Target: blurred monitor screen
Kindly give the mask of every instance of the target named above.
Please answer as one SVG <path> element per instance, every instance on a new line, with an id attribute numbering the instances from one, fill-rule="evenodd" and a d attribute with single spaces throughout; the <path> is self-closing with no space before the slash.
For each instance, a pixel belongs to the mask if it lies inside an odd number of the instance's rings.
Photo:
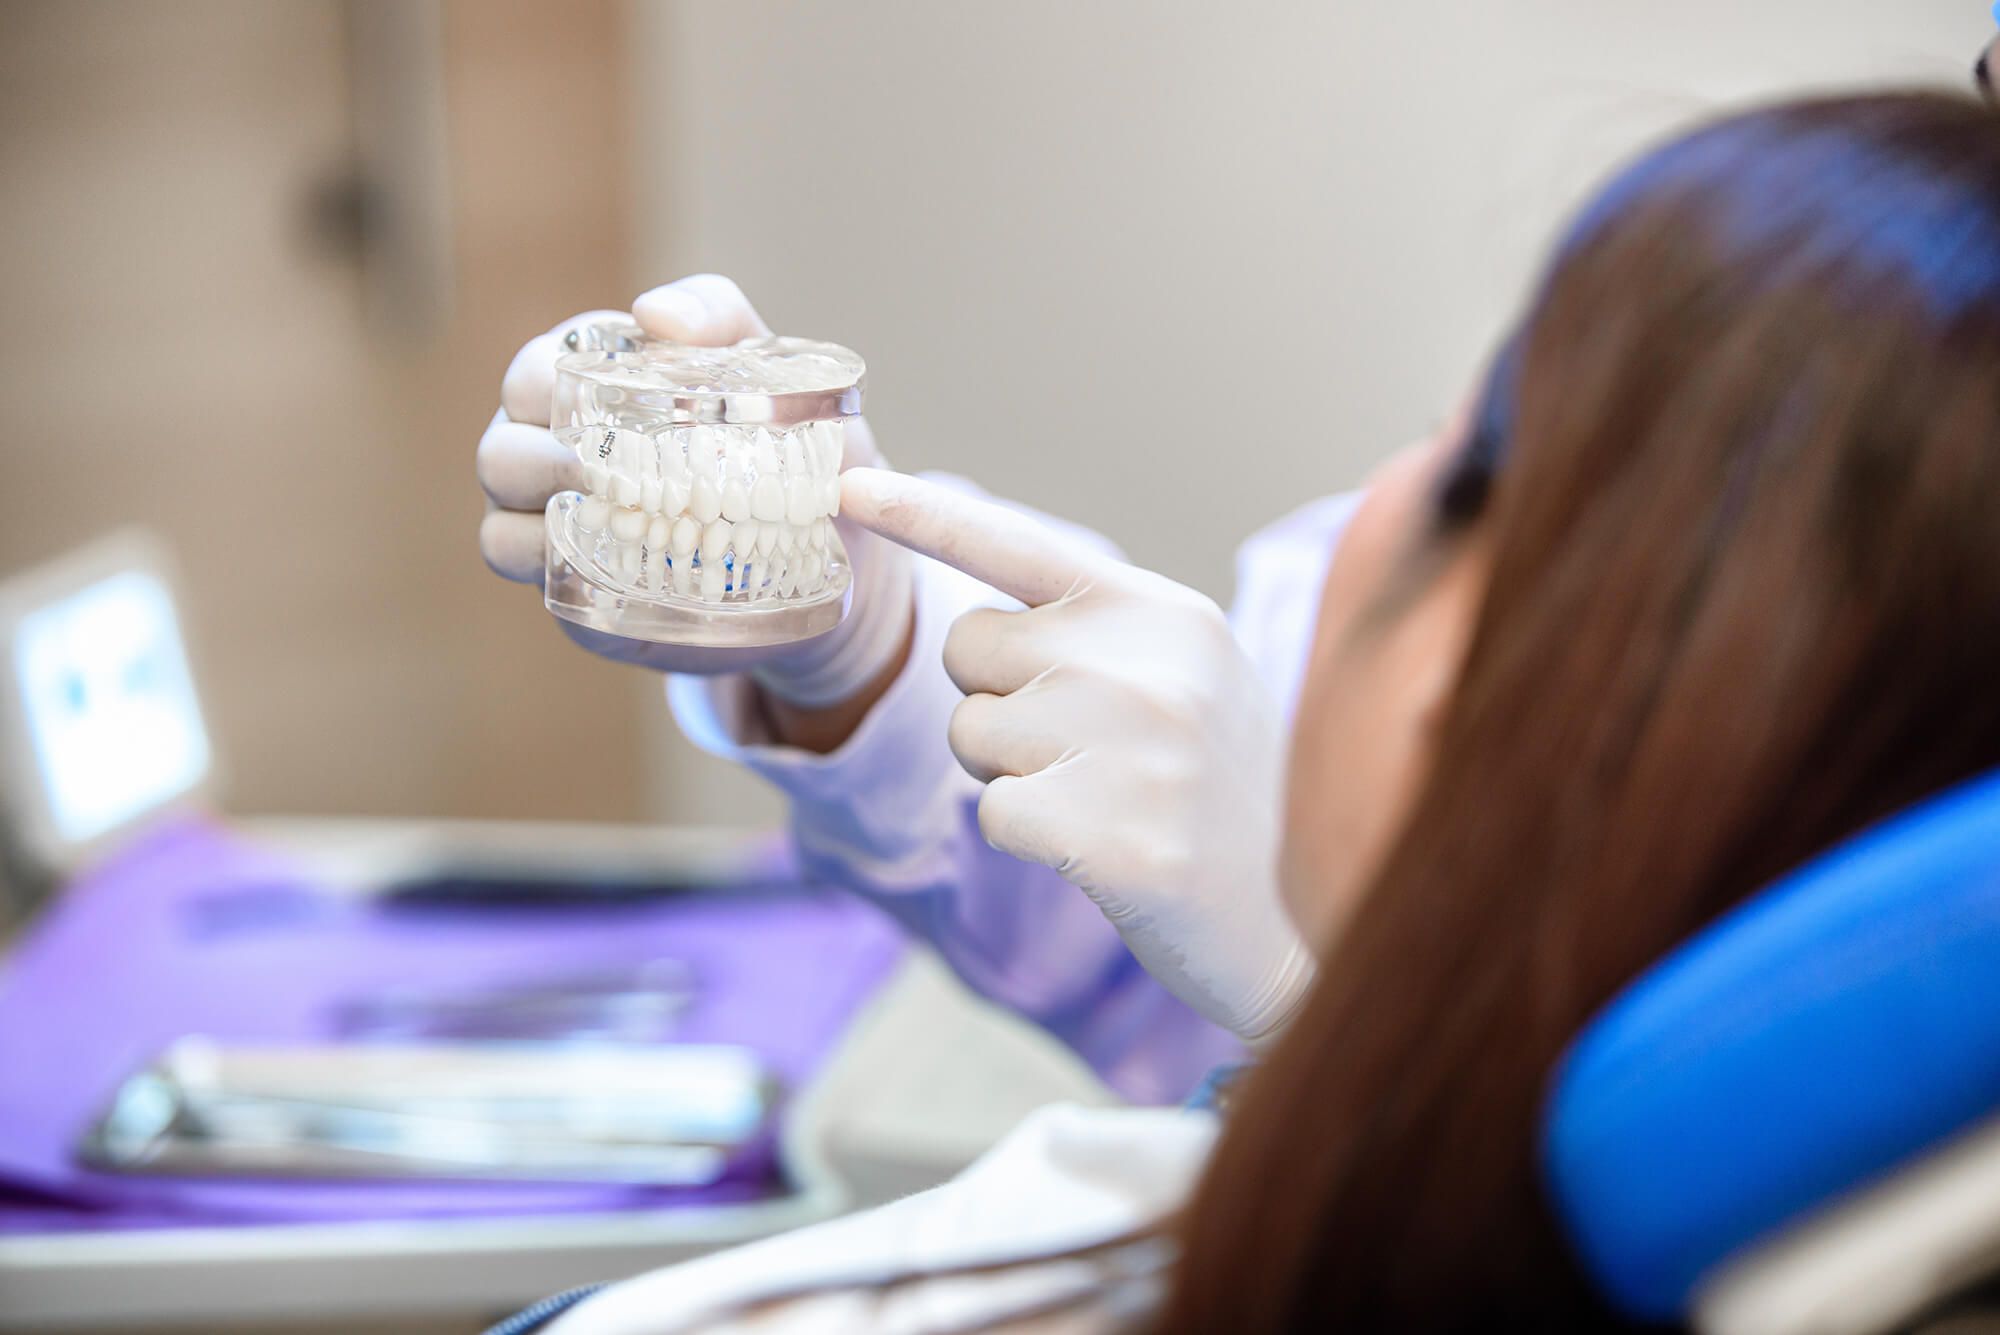
<path id="1" fill-rule="evenodd" d="M 86 842 L 193 787 L 209 767 L 209 749 L 180 637 L 171 593 L 157 576 L 135 570 L 103 580 L 22 618 L 15 634 L 16 675 L 25 718 L 55 831 L 65 842 Z"/>
<path id="2" fill-rule="evenodd" d="M 0 629 L 6 645 L 0 680 L 8 689 L 10 752 L 5 770 L 9 788 L 10 838 L 35 862 L 56 869 L 71 863 L 84 849 L 156 809 L 185 797 L 204 785 L 211 767 L 211 750 L 180 631 L 172 589 L 154 550 L 140 538 L 109 541 L 10 582 L 0 594 Z"/>

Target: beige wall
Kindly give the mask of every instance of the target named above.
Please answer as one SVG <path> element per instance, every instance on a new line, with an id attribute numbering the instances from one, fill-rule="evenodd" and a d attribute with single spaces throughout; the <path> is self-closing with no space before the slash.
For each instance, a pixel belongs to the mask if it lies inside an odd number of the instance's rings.
<path id="1" fill-rule="evenodd" d="M 1971 59 L 1993 29 L 1987 6 L 1974 0 L 1433 0 L 1332 4 L 1016 0 L 1008 5 L 641 3 L 634 54 L 642 127 L 637 255 L 644 275 L 710 268 L 735 274 L 781 330 L 848 341 L 870 358 L 870 413 L 885 449 L 902 466 L 951 469 L 1112 534 L 1136 558 L 1226 599 L 1235 542 L 1300 499 L 1354 484 L 1382 454 L 1420 431 L 1459 395 L 1519 300 L 1552 229 L 1589 181 L 1645 137 L 1712 108 L 1816 86 L 1921 78 L 1968 88 Z M 669 804 L 688 811 L 717 778 L 674 757 L 663 769 Z"/>
<path id="2" fill-rule="evenodd" d="M 226 0 L 6 0 L 0 21 L 0 576 L 123 524 L 158 530 L 176 554 L 206 702 L 234 810 L 619 817 L 639 810 L 637 720 L 653 700 L 645 682 L 573 651 L 528 590 L 499 584 L 478 560 L 472 454 L 512 349 L 574 308 L 615 300 L 628 285 L 623 118 L 601 108 L 621 105 L 625 10 L 613 0 L 546 6 L 527 0 L 452 0 L 448 3 Z M 444 203 L 446 300 L 440 321 L 424 325 L 401 302 L 378 303 L 363 265 L 314 241 L 309 202 L 348 162 L 380 68 L 357 57 L 350 23 L 366 11 L 391 25 L 434 14 L 427 78 L 440 94 L 445 155 L 423 182 Z M 408 144 L 416 127 L 392 124 L 390 143 Z M 595 196 L 614 206 L 578 211 L 572 202 Z"/>
<path id="3" fill-rule="evenodd" d="M 737 274 L 780 328 L 849 341 L 871 358 L 871 414 L 892 457 L 908 467 L 949 468 L 1107 531 L 1139 559 L 1227 598 L 1234 543 L 1293 502 L 1352 482 L 1459 393 L 1517 301 L 1551 227 L 1587 181 L 1639 139 L 1710 106 L 1807 86 L 1912 76 L 1957 84 L 1992 22 L 1977 0 L 1530 0 L 1368 4 L 673 4 L 642 0 L 442 0 L 441 17 L 452 283 L 446 322 L 421 339 L 383 332 L 357 269 L 310 246 L 302 223 L 307 195 L 351 151 L 356 111 L 346 18 L 383 0 L 0 1 L 0 451 L 0 573 L 125 522 L 159 528 L 180 554 L 214 724 L 240 809 L 770 820 L 777 805 L 742 776 L 691 755 L 657 706 L 656 683 L 571 650 L 525 590 L 501 585 L 476 560 L 470 454 L 511 349 L 555 319 L 695 267 Z"/>

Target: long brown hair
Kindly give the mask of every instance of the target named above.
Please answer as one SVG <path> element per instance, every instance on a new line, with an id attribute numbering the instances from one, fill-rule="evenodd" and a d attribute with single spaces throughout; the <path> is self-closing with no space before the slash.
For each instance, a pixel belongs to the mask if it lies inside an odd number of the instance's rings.
<path id="1" fill-rule="evenodd" d="M 2000 117 L 1974 101 L 1920 93 L 1793 104 L 1730 119 L 1653 154 L 1602 194 L 1559 251 L 1492 394 L 1506 420 L 1483 434 L 1440 506 L 1441 531 L 1463 510 L 1492 563 L 1471 643 L 1414 808 L 1295 1025 L 1247 1086 L 1184 1225 L 1185 1252 L 1163 1328 L 1172 1332 L 1563 1328 L 1610 1321 L 1573 1267 L 1537 1184 L 1536 1131 L 1546 1078 L 1570 1036 L 1646 965 L 1777 874 L 1888 812 L 2000 761 Z M 1300 735 L 1294 745 L 1338 748 L 1339 737 Z"/>

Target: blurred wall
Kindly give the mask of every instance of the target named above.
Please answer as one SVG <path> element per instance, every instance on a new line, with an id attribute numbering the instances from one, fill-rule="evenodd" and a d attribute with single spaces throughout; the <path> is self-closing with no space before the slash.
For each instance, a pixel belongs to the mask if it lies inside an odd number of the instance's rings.
<path id="1" fill-rule="evenodd" d="M 637 258 L 647 281 L 707 268 L 735 275 L 779 330 L 846 341 L 869 358 L 869 413 L 885 450 L 902 467 L 950 469 L 1111 534 L 1134 558 L 1227 599 L 1235 543 L 1300 500 L 1357 483 L 1372 463 L 1437 420 L 1463 391 L 1524 293 L 1554 227 L 1595 177 L 1649 136 L 1715 109 L 1809 88 L 1916 79 L 1962 88 L 1993 21 L 1981 0 L 1687 0 L 1669 5 L 1628 0 L 1405 0 L 1392 4 L 1195 3 L 1090 5 L 1034 0 L 1001 5 L 642 3 L 632 49 L 640 129 Z M 656 722 L 661 808 L 744 810 L 732 777 L 689 760 Z"/>
<path id="2" fill-rule="evenodd" d="M 1750 97 L 1857 81 L 1927 79 L 1958 86 L 1992 22 L 1979 0 L 1688 0 L 1672 7 L 1621 0 L 1197 5 L 668 4 L 660 0 L 182 0 L 0 0 L 0 566 L 0 575 L 127 522 L 160 529 L 180 558 L 201 679 L 237 809 L 768 821 L 777 804 L 743 775 L 692 755 L 657 704 L 657 682 L 573 651 L 525 589 L 501 585 L 478 562 L 471 453 L 513 348 L 557 319 L 697 267 L 734 273 L 780 329 L 849 341 L 871 359 L 870 411 L 886 449 L 903 466 L 950 469 L 1108 532 L 1140 560 L 1227 598 L 1235 542 L 1298 500 L 1356 482 L 1375 458 L 1432 423 L 1465 386 L 1523 292 L 1551 228 L 1604 166 L 1662 127 Z M 446 285 L 431 305 L 421 276 L 371 263 L 324 215 L 371 151 L 433 181 Z M 427 22 L 441 157 L 427 178 L 408 98 L 382 98 L 383 33 Z"/>
<path id="3" fill-rule="evenodd" d="M 479 561 L 472 455 L 514 348 L 574 309 L 619 301 L 630 287 L 623 49 L 629 14 L 616 0 L 540 5 L 528 0 L 183 0 L 9 0 L 0 10 L 0 577 L 125 523 L 157 529 L 177 554 L 197 671 L 235 810 L 619 817 L 639 810 L 640 747 L 633 723 L 654 704 L 656 685 L 573 651 L 527 589 L 500 584 Z"/>

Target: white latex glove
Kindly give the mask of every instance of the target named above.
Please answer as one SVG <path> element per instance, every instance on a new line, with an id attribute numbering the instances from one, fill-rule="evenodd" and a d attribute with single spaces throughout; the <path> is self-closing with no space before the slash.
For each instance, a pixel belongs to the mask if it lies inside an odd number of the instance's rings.
<path id="1" fill-rule="evenodd" d="M 1213 600 L 1155 573 L 1104 557 L 1016 512 L 894 472 L 864 467 L 843 478 L 843 517 L 954 567 L 1027 604 L 1024 611 L 974 610 L 953 624 L 944 647 L 944 668 L 966 697 L 952 714 L 949 743 L 966 771 L 988 784 L 977 809 L 983 835 L 995 848 L 1055 870 L 1091 896 L 1147 970 L 1201 1014 L 1255 1043 L 1273 1036 L 1301 1002 L 1315 974 L 1314 958 L 1288 919 L 1275 888 L 1285 734 L 1278 711 Z"/>
<path id="2" fill-rule="evenodd" d="M 603 310 L 583 313 L 532 339 L 518 351 L 502 382 L 501 405 L 478 444 L 476 472 L 490 504 L 480 530 L 480 550 L 491 569 L 509 580 L 539 584 L 544 574 L 544 510 L 551 495 L 581 487 L 580 463 L 550 432 L 556 361 L 569 350 L 563 340 L 572 330 L 597 323 L 635 320 L 653 335 L 692 345 L 720 346 L 771 332 L 733 280 L 702 273 L 650 291 L 635 300 L 631 314 Z M 711 675 L 749 670 L 764 689 L 801 707 L 819 707 L 845 700 L 880 675 L 904 643 L 912 615 L 912 577 L 909 554 L 839 518 L 835 523 L 850 559 L 853 591 L 849 614 L 834 630 L 796 644 L 754 649 L 685 648 L 625 639 L 552 618 L 575 642 L 605 657 L 663 671 Z M 851 419 L 846 428 L 842 468 L 883 462 L 864 419 Z"/>

